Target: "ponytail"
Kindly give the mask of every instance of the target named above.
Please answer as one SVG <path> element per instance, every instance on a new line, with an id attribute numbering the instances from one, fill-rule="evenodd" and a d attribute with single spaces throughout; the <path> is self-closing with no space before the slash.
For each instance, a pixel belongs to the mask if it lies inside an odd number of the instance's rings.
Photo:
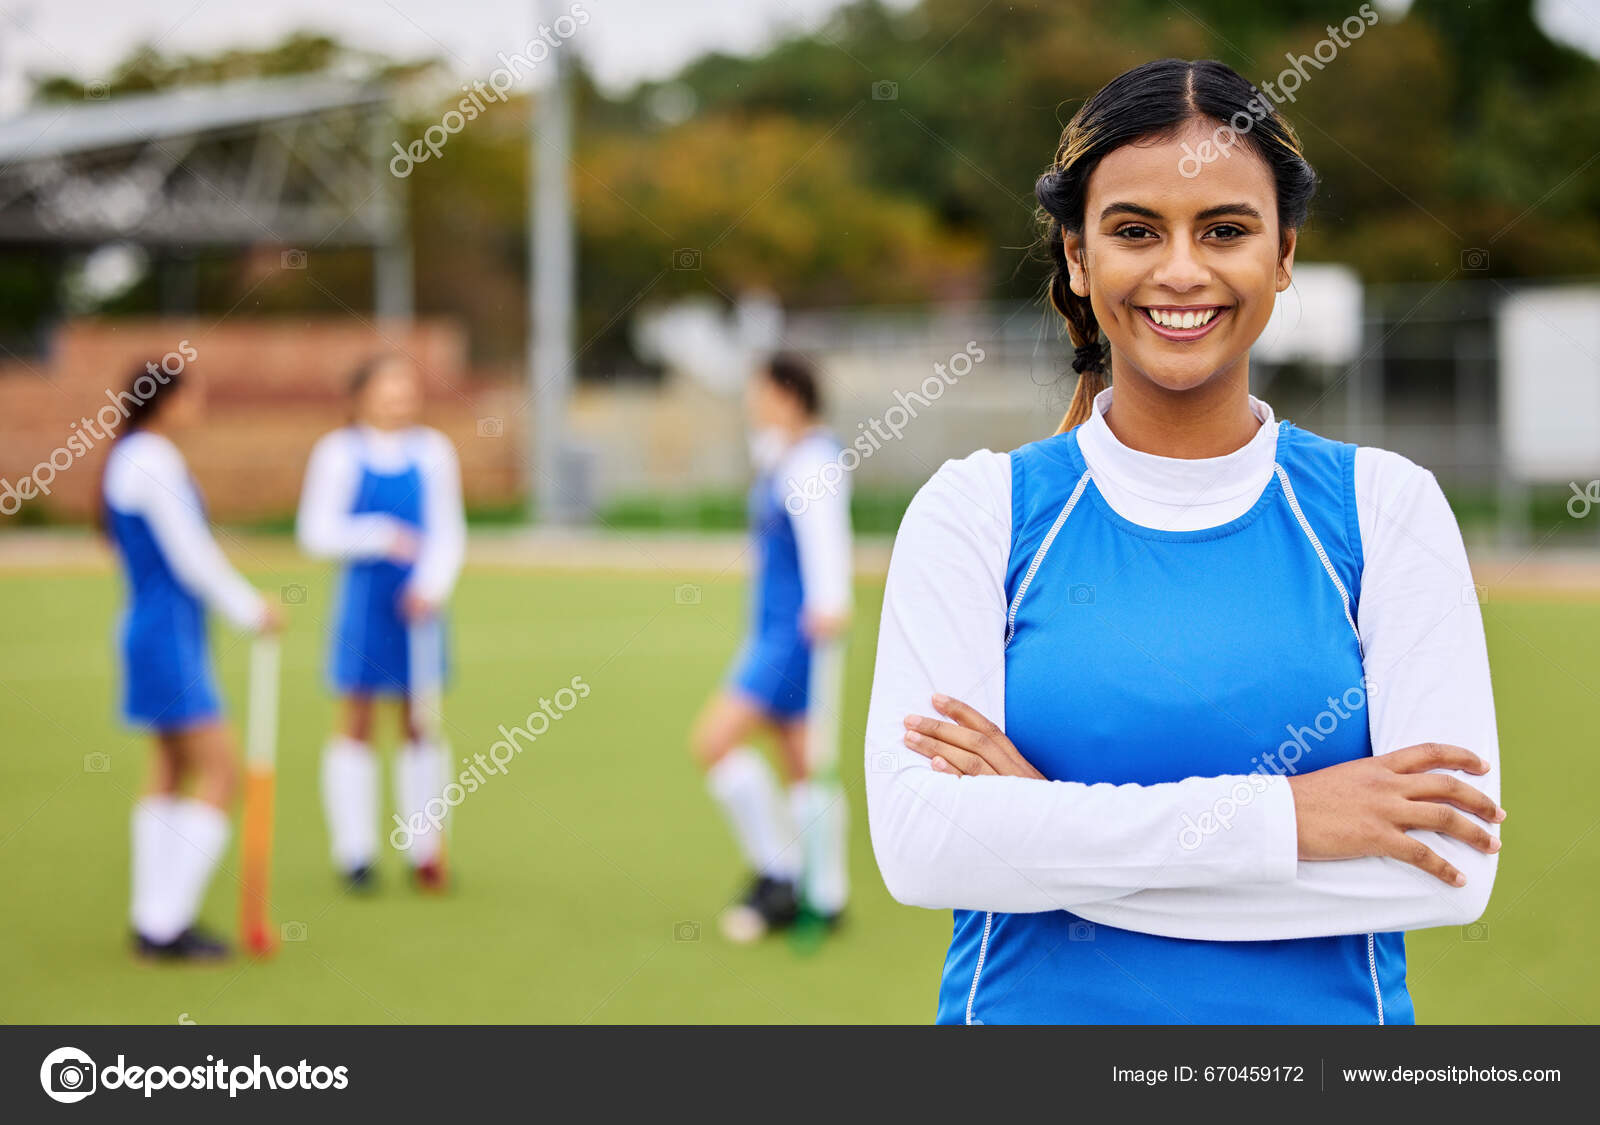
<path id="1" fill-rule="evenodd" d="M 1078 377 L 1069 407 L 1055 433 L 1064 433 L 1089 420 L 1093 407 L 1093 399 L 1110 384 L 1108 352 L 1089 299 L 1072 292 L 1063 238 L 1064 228 L 1059 220 L 1050 217 L 1047 227 L 1050 255 L 1054 269 L 1049 286 L 1049 299 L 1052 306 L 1063 319 L 1068 335 L 1074 346 L 1072 366 Z M 1036 189 L 1043 203 L 1048 189 L 1046 183 L 1055 173 L 1046 173 Z"/>

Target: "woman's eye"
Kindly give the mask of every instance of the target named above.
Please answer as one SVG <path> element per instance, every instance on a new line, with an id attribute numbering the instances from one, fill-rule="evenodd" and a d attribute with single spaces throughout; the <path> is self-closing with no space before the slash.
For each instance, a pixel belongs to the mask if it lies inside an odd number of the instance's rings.
<path id="1" fill-rule="evenodd" d="M 1214 234 L 1223 239 L 1231 239 L 1243 236 L 1246 233 L 1243 228 L 1233 224 L 1220 224 L 1216 227 L 1214 227 L 1210 233 Z"/>
<path id="2" fill-rule="evenodd" d="M 1125 238 L 1131 240 L 1144 240 L 1145 236 L 1153 237 L 1153 233 L 1146 227 L 1134 223 L 1120 228 L 1116 232 L 1117 237 Z"/>

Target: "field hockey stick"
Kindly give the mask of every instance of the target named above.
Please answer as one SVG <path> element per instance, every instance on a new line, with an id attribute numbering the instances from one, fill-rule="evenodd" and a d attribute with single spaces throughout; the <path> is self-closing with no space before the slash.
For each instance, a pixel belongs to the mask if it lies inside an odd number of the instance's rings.
<path id="1" fill-rule="evenodd" d="M 242 840 L 241 941 L 251 953 L 269 956 L 277 946 L 269 916 L 269 888 L 274 829 L 275 767 L 279 703 L 280 642 L 276 636 L 262 635 L 251 642 L 246 767 Z"/>
<path id="2" fill-rule="evenodd" d="M 438 614 L 430 614 L 409 624 L 407 630 L 408 675 L 410 687 L 410 708 L 413 725 L 426 745 L 437 750 L 447 765 L 451 759 L 443 722 L 443 631 Z M 447 809 L 440 826 L 438 861 L 441 872 L 445 869 L 447 845 L 451 820 Z"/>
<path id="3" fill-rule="evenodd" d="M 841 637 L 815 641 L 812 648 L 805 745 L 807 772 L 816 804 L 806 814 L 821 818 L 824 825 L 833 824 L 833 818 L 843 815 L 843 810 L 831 808 L 832 802 L 844 800 L 838 767 L 845 664 L 845 640 Z M 802 897 L 809 901 L 813 875 L 824 861 L 818 850 L 825 847 L 827 827 L 821 831 L 809 830 L 812 826 L 798 826 L 803 843 Z"/>
<path id="4" fill-rule="evenodd" d="M 812 648 L 807 723 L 806 752 L 808 774 L 815 781 L 831 783 L 838 781 L 838 762 L 845 658 L 845 645 L 842 637 L 816 641 Z"/>

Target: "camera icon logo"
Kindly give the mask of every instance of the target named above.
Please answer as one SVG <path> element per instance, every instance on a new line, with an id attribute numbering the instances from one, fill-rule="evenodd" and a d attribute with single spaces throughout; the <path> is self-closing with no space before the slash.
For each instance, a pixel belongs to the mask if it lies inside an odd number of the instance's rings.
<path id="1" fill-rule="evenodd" d="M 1470 941 L 1489 941 L 1489 927 L 1487 923 L 1481 922 L 1475 922 L 1462 927 L 1463 940 Z"/>
<path id="2" fill-rule="evenodd" d="M 1095 604 L 1095 587 L 1090 584 L 1074 584 L 1069 587 L 1068 593 L 1069 597 L 1069 604 L 1076 605 L 1082 605 Z"/>
<path id="3" fill-rule="evenodd" d="M 1479 271 L 1488 270 L 1490 263 L 1490 258 L 1488 250 L 1477 248 L 1470 248 L 1462 250 L 1460 258 L 1461 269 L 1465 271 Z"/>
<path id="4" fill-rule="evenodd" d="M 307 267 L 307 252 L 302 249 L 291 249 L 281 252 L 281 267 L 285 269 L 302 270 Z"/>
<path id="5" fill-rule="evenodd" d="M 111 769 L 111 756 L 102 752 L 92 752 L 84 756 L 84 771 L 88 773 L 109 773 Z"/>
<path id="6" fill-rule="evenodd" d="M 303 942 L 307 940 L 308 928 L 306 922 L 296 921 L 289 921 L 282 924 L 281 929 L 282 940 L 286 942 Z"/>
<path id="7" fill-rule="evenodd" d="M 503 436 L 504 428 L 502 419 L 495 417 L 485 417 L 477 420 L 477 436 L 483 438 L 499 438 Z"/>
<path id="8" fill-rule="evenodd" d="M 674 925 L 673 933 L 675 942 L 696 942 L 700 941 L 701 927 L 698 921 L 680 921 Z"/>
<path id="9" fill-rule="evenodd" d="M 675 603 L 679 605 L 699 605 L 701 601 L 701 587 L 696 584 L 685 583 L 675 587 L 674 594 Z"/>
<path id="10" fill-rule="evenodd" d="M 282 587 L 280 592 L 282 603 L 286 605 L 301 605 L 306 602 L 307 588 L 301 584 L 290 584 Z"/>
<path id="11" fill-rule="evenodd" d="M 45 1058 L 40 1071 L 40 1080 L 45 1093 L 55 1101 L 68 1104 L 78 1102 L 95 1092 L 97 1085 L 97 1066 L 86 1053 L 76 1048 L 64 1047 L 50 1052 Z"/>
<path id="12" fill-rule="evenodd" d="M 84 96 L 86 100 L 95 100 L 99 101 L 108 100 L 110 89 L 108 82 L 97 80 L 84 84 Z"/>
<path id="13" fill-rule="evenodd" d="M 874 82 L 871 87 L 871 96 L 874 101 L 893 101 L 898 99 L 898 85 L 895 81 L 880 80 Z"/>
<path id="14" fill-rule="evenodd" d="M 1095 926 L 1091 923 L 1080 921 L 1068 924 L 1068 940 L 1072 942 L 1091 942 L 1095 940 Z"/>
<path id="15" fill-rule="evenodd" d="M 672 269 L 682 271 L 692 271 L 701 269 L 701 251 L 693 248 L 681 248 L 673 251 L 672 262 Z"/>

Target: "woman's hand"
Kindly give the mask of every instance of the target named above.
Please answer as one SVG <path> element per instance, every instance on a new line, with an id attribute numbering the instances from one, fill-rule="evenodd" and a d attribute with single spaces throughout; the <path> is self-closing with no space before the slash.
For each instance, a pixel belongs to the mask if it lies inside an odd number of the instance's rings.
<path id="1" fill-rule="evenodd" d="M 1429 770 L 1452 769 L 1477 774 L 1488 773 L 1489 765 L 1468 749 L 1441 743 L 1423 743 L 1381 756 L 1358 759 L 1289 778 L 1295 804 L 1300 860 L 1333 860 L 1369 856 L 1388 856 L 1416 866 L 1451 886 L 1464 886 L 1466 877 L 1425 844 L 1405 834 L 1407 829 L 1427 829 L 1457 838 L 1485 853 L 1497 853 L 1501 843 L 1480 824 L 1503 822 L 1506 812 L 1481 791 L 1455 778 Z"/>
<path id="2" fill-rule="evenodd" d="M 807 639 L 814 643 L 823 643 L 834 639 L 842 635 L 848 630 L 850 619 L 849 614 L 835 614 L 808 612 L 802 616 L 802 630 Z"/>
<path id="3" fill-rule="evenodd" d="M 408 525 L 396 521 L 393 537 L 385 556 L 387 561 L 400 565 L 408 565 L 414 563 L 419 556 L 422 544 L 420 535 Z"/>
<path id="4" fill-rule="evenodd" d="M 415 590 L 407 589 L 402 595 L 400 602 L 400 611 L 403 618 L 409 622 L 416 623 L 424 621 L 434 616 L 439 611 L 437 603 Z"/>
<path id="5" fill-rule="evenodd" d="M 1045 779 L 1020 753 L 997 725 L 964 703 L 941 694 L 932 696 L 933 708 L 955 722 L 946 722 L 910 714 L 903 720 L 907 731 L 904 741 L 909 748 L 931 759 L 932 768 L 937 771 L 965 776 L 990 775 Z"/>

